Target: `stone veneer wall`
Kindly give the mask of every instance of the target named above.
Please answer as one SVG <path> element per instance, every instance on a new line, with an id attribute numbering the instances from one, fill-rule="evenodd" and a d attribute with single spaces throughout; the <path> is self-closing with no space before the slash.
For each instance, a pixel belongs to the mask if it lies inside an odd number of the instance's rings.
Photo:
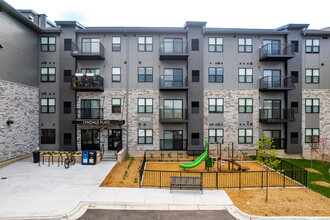
<path id="1" fill-rule="evenodd" d="M 243 90 L 245 89 L 225 89 L 217 90 L 211 89 L 213 90 L 204 90 L 204 140 L 208 140 L 209 119 L 208 102 L 208 98 L 223 98 L 224 104 L 224 111 L 223 115 L 224 119 L 223 127 L 224 133 L 224 143 L 229 144 L 234 143 L 235 149 L 241 149 L 254 148 L 254 147 L 259 139 L 259 91 L 255 89 Z M 238 111 L 238 98 L 253 98 L 253 127 L 252 125 L 253 133 L 253 147 L 249 144 L 238 144 L 238 128 L 239 130 L 238 119 L 239 116 Z M 245 126 L 241 128 L 246 128 Z"/>
<path id="2" fill-rule="evenodd" d="M 302 128 L 301 132 L 302 136 L 302 144 L 304 149 L 308 148 L 310 146 L 309 145 L 305 143 L 306 116 L 305 109 L 305 99 L 308 98 L 319 98 L 320 102 L 319 120 L 320 138 L 327 138 L 329 141 L 330 135 L 330 117 L 329 113 L 330 107 L 330 89 L 310 89 L 306 90 L 302 90 Z"/>
<path id="3" fill-rule="evenodd" d="M 24 155 L 30 153 L 39 146 L 39 88 L 27 86 L 19 84 L 0 80 L 0 162 Z M 12 120 L 14 123 L 9 126 L 6 123 L 8 119 Z"/>

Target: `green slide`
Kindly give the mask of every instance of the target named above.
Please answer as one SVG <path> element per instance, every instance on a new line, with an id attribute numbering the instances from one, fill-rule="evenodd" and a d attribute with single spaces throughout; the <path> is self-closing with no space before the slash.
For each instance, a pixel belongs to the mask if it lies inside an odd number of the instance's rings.
<path id="1" fill-rule="evenodd" d="M 179 165 L 179 167 L 184 168 L 184 169 L 187 168 L 193 168 L 197 166 L 205 160 L 208 156 L 208 141 L 206 141 L 205 144 L 205 152 L 198 157 L 194 162 L 190 163 L 184 163 Z"/>

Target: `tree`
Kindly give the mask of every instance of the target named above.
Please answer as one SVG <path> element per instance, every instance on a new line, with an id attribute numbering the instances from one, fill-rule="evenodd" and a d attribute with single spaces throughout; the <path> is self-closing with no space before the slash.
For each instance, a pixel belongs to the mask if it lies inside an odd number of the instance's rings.
<path id="1" fill-rule="evenodd" d="M 321 156 L 322 164 L 322 181 L 324 181 L 324 174 L 325 170 L 324 170 L 327 164 L 330 163 L 330 149 L 328 141 L 326 138 L 321 138 L 319 143 Z"/>
<path id="2" fill-rule="evenodd" d="M 271 169 L 276 169 L 279 164 L 281 161 L 277 159 L 277 152 L 275 148 L 275 145 L 273 145 L 274 140 L 271 138 L 267 137 L 265 132 L 263 132 L 263 137 L 258 141 L 257 146 L 258 155 L 257 156 L 256 161 L 261 163 L 265 165 L 266 167 L 266 200 L 268 203 L 268 175 L 269 171 L 268 167 L 273 168 Z"/>
<path id="3" fill-rule="evenodd" d="M 311 155 L 311 169 L 312 167 L 313 156 L 312 158 L 313 155 L 313 152 L 317 153 L 319 151 L 320 147 L 319 140 L 318 136 L 312 135 L 308 138 L 309 142 L 309 147 Z"/>

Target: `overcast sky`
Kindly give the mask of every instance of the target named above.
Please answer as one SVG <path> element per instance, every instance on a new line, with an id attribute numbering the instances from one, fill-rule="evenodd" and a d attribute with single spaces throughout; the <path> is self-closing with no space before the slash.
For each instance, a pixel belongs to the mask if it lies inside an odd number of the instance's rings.
<path id="1" fill-rule="evenodd" d="M 290 23 L 305 23 L 310 24 L 310 28 L 314 29 L 318 29 L 330 26 L 329 12 L 330 0 L 275 0 L 271 1 L 263 0 L 169 0 L 162 1 L 150 0 L 59 0 L 52 1 L 48 0 L 4 0 L 17 9 L 31 9 L 40 14 L 46 14 L 51 21 L 62 20 L 75 20 L 85 26 L 125 26 L 182 27 L 186 21 L 207 21 L 207 27 L 258 28 L 275 28 Z"/>

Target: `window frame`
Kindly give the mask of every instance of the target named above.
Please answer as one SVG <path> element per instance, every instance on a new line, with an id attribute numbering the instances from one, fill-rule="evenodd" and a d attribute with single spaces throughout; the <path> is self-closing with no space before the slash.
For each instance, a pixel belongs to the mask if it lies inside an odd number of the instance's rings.
<path id="1" fill-rule="evenodd" d="M 40 144 L 56 144 L 56 129 L 41 129 L 41 130 L 40 134 L 41 132 L 40 139 Z M 49 143 L 48 141 L 47 143 L 43 142 L 43 137 L 48 137 L 50 140 L 50 137 L 53 137 L 52 141 L 54 142 Z M 49 131 L 53 131 L 54 132 L 54 136 L 50 136 L 48 135 L 52 132 Z M 46 131 L 47 132 L 47 136 L 43 136 L 43 131 Z"/>
<path id="2" fill-rule="evenodd" d="M 210 144 L 218 143 L 217 140 L 219 137 L 221 141 L 221 144 L 223 144 L 224 140 L 223 141 L 224 137 L 223 139 L 224 136 L 224 129 L 222 128 L 210 128 L 212 129 L 208 129 L 208 140 Z M 215 130 L 214 131 L 215 136 L 210 136 L 211 130 Z M 221 131 L 222 132 L 222 136 L 218 136 L 218 131 Z M 215 142 L 212 142 L 210 139 L 210 137 L 214 137 Z"/>
<path id="3" fill-rule="evenodd" d="M 153 98 L 138 98 L 137 103 L 138 105 L 137 110 L 138 108 L 138 113 L 141 114 L 152 114 L 153 112 Z M 151 105 L 148 105 L 147 106 L 147 100 L 151 100 Z M 140 100 L 144 100 L 144 105 L 140 105 Z M 147 109 L 148 106 L 150 107 L 151 106 L 151 112 L 148 112 Z M 142 106 L 144 110 L 145 111 L 140 111 L 140 106 Z"/>
<path id="4" fill-rule="evenodd" d="M 308 38 L 306 39 L 305 40 L 305 53 L 312 54 L 316 54 L 320 53 L 320 39 Z M 307 41 L 308 41 L 311 40 L 312 42 L 312 44 L 311 45 L 307 45 Z M 318 45 L 316 46 L 314 46 L 314 41 L 318 41 Z M 308 47 L 312 48 L 311 49 L 311 50 L 309 53 L 307 50 Z M 314 49 L 314 48 L 318 48 L 317 50 L 319 51 L 315 52 Z"/>
<path id="5" fill-rule="evenodd" d="M 56 67 L 41 67 L 40 70 L 40 81 L 44 83 L 45 82 L 53 83 L 56 82 Z M 48 80 L 50 79 L 50 75 L 53 75 L 54 76 L 54 80 L 52 81 Z M 54 74 L 49 74 L 50 70 L 49 72 L 50 69 L 54 69 Z M 42 70 L 45 69 L 47 70 L 47 73 L 45 74 L 42 74 Z M 44 76 L 42 75 L 47 76 L 47 80 L 43 80 L 42 78 L 44 78 L 41 76 Z"/>
<path id="6" fill-rule="evenodd" d="M 307 68 L 305 70 L 305 83 L 308 84 L 319 84 L 320 82 L 320 70 L 316 68 L 317 69 Z M 314 71 L 318 71 L 318 76 L 314 76 Z M 307 71 L 311 71 L 311 75 L 309 76 L 307 76 Z M 311 78 L 310 82 L 307 82 L 307 77 L 311 77 Z M 318 81 L 317 79 L 317 82 L 314 82 L 314 77 L 317 77 Z"/>
<path id="7" fill-rule="evenodd" d="M 320 131 L 320 129 L 318 128 L 305 128 L 305 139 L 305 143 L 319 143 Z M 312 139 L 310 137 L 314 136 L 313 135 L 317 137 L 317 141 L 310 140 Z M 311 130 L 311 135 L 306 135 L 307 134 L 307 130 Z M 316 130 L 318 131 L 318 135 L 314 135 L 314 129 L 316 132 Z"/>
<path id="8" fill-rule="evenodd" d="M 72 112 L 72 102 L 70 101 L 63 101 L 63 114 L 71 114 Z M 67 107 L 65 107 L 65 103 L 70 103 L 70 107 L 70 111 L 68 111 L 69 108 Z"/>
<path id="9" fill-rule="evenodd" d="M 138 42 L 138 46 L 137 48 L 138 52 L 153 52 L 153 37 L 151 36 L 140 36 L 137 38 Z M 144 38 L 144 43 L 139 43 L 140 39 L 140 38 Z M 151 38 L 151 44 L 150 43 L 147 43 L 147 38 Z M 144 45 L 144 50 L 140 50 L 140 45 Z M 151 46 L 151 50 L 147 50 L 147 46 L 150 45 L 148 46 L 152 45 Z"/>
<path id="10" fill-rule="evenodd" d="M 222 83 L 224 82 L 224 68 L 222 67 L 209 67 L 208 70 L 208 79 L 209 83 Z M 213 71 L 215 71 L 214 78 L 215 76 L 214 80 L 216 81 L 211 81 L 210 78 L 211 74 L 210 76 L 210 70 L 212 69 L 216 69 Z M 222 74 L 216 74 L 218 73 L 218 69 L 222 70 Z M 219 82 L 217 81 L 218 77 L 219 78 L 222 80 Z"/>
<path id="11" fill-rule="evenodd" d="M 223 53 L 224 49 L 224 42 L 223 37 L 209 37 L 208 40 L 208 52 L 217 53 Z M 214 44 L 210 44 L 210 39 L 214 39 L 215 44 L 214 42 Z M 217 43 L 217 39 L 221 39 L 221 44 L 219 44 Z M 210 50 L 210 46 L 214 46 L 214 51 L 212 50 Z M 221 50 L 217 50 L 218 45 L 220 48 L 221 46 Z"/>
<path id="12" fill-rule="evenodd" d="M 138 82 L 141 83 L 153 83 L 153 68 L 151 67 L 138 67 L 138 71 L 137 69 L 138 75 Z M 140 81 L 140 75 L 143 76 L 144 76 L 144 81 Z M 151 75 L 151 81 L 147 81 L 147 76 L 150 76 Z M 147 73 L 147 69 L 151 69 L 151 74 L 148 74 Z M 140 74 L 140 69 L 143 69 L 144 74 Z"/>
<path id="13" fill-rule="evenodd" d="M 138 144 L 153 144 L 153 129 L 138 129 L 137 132 L 137 140 Z M 147 143 L 147 138 L 149 137 L 149 138 L 151 137 L 151 143 Z M 147 131 L 151 131 L 151 135 L 152 136 L 147 136 Z M 144 135 L 142 136 L 140 136 L 140 131 L 144 131 Z M 145 140 L 141 142 L 140 142 L 140 137 L 141 137 Z"/>
<path id="14" fill-rule="evenodd" d="M 54 98 L 40 98 L 40 113 L 43 114 L 55 114 L 56 112 L 56 99 Z M 47 105 L 42 105 L 42 101 L 43 99 L 47 100 Z M 53 99 L 54 101 L 54 105 L 50 105 L 49 104 L 49 100 L 50 100 Z M 54 112 L 50 112 L 49 110 L 51 106 L 55 107 L 54 108 Z M 43 112 L 42 109 L 43 106 L 46 106 L 47 110 L 46 112 Z"/>
<path id="15" fill-rule="evenodd" d="M 253 129 L 251 128 L 242 128 L 238 129 L 238 144 L 253 144 Z M 246 136 L 247 130 L 251 130 L 251 136 L 247 136 L 247 134 Z M 244 132 L 244 136 L 240 136 L 240 130 L 243 130 Z M 247 137 L 251 137 L 251 142 L 247 142 Z M 240 142 L 240 137 L 243 137 L 244 139 L 244 141 L 242 142 Z"/>
<path id="16" fill-rule="evenodd" d="M 239 37 L 238 40 L 238 52 L 241 53 L 252 53 L 253 51 L 253 39 L 248 37 Z M 251 45 L 246 44 L 247 39 L 250 39 L 251 41 Z M 244 40 L 244 44 L 240 44 L 240 39 L 243 39 Z M 251 47 L 251 51 L 247 51 L 247 47 L 249 46 Z M 241 46 L 245 49 L 242 51 L 240 51 L 240 46 Z"/>
<path id="17" fill-rule="evenodd" d="M 112 42 L 111 40 L 112 44 L 112 52 L 121 52 L 121 37 L 119 36 L 112 36 Z M 119 38 L 119 43 L 112 43 L 114 42 L 114 38 Z M 116 49 L 116 45 L 118 47 L 119 45 L 119 50 L 115 50 L 117 49 L 114 50 L 115 47 Z"/>
<path id="18" fill-rule="evenodd" d="M 249 113 L 247 114 L 253 113 L 253 98 L 238 98 L 238 113 Z M 251 99 L 252 101 L 252 105 L 247 105 L 247 100 L 248 100 Z M 244 100 L 244 105 L 240 105 L 240 100 Z M 244 111 L 240 111 L 240 107 L 243 106 L 244 106 Z M 251 112 L 247 111 L 247 107 L 251 107 Z"/>
<path id="19" fill-rule="evenodd" d="M 209 98 L 208 101 L 209 113 L 223 113 L 224 111 L 224 99 L 222 98 Z M 211 100 L 215 99 L 213 100 L 215 100 L 215 106 L 214 104 L 215 111 L 211 111 L 211 106 L 212 106 L 214 105 L 210 105 Z M 218 101 L 222 102 L 222 104 L 223 105 L 218 105 Z M 222 110 L 218 111 L 218 106 L 221 106 L 220 107 L 220 109 Z"/>
<path id="20" fill-rule="evenodd" d="M 101 69 L 99 68 L 81 68 L 81 72 L 84 74 L 90 73 L 94 73 L 94 76 L 98 76 L 97 75 L 101 76 Z M 96 75 L 97 69 L 99 73 L 97 74 Z"/>
<path id="21" fill-rule="evenodd" d="M 253 83 L 253 68 L 238 68 L 238 83 L 249 83 Z M 251 76 L 251 82 L 247 82 L 247 76 Z M 247 75 L 247 70 L 251 70 L 252 75 L 251 73 L 251 75 Z M 240 76 L 244 76 L 244 81 L 242 82 L 240 80 Z M 244 70 L 244 75 L 240 75 L 240 70 Z"/>
<path id="22" fill-rule="evenodd" d="M 112 113 L 115 114 L 121 114 L 122 113 L 121 106 L 121 98 L 113 98 L 111 100 L 111 105 Z M 120 103 L 119 105 L 114 105 L 114 100 L 118 100 L 119 99 Z M 119 107 L 120 111 L 118 112 L 115 111 L 114 107 Z"/>
<path id="23" fill-rule="evenodd" d="M 71 51 L 72 49 L 72 38 L 65 38 L 64 41 L 64 51 Z M 70 43 L 71 44 L 68 44 L 68 40 Z M 67 46 L 70 45 L 69 47 Z"/>
<path id="24" fill-rule="evenodd" d="M 314 113 L 318 113 L 316 114 L 320 113 L 320 99 L 318 98 L 305 98 L 305 113 L 309 114 Z M 311 105 L 307 105 L 307 101 L 309 100 L 311 101 Z M 314 101 L 318 101 L 318 105 L 314 105 Z M 307 111 L 308 106 L 310 109 L 310 111 Z M 315 110 L 314 112 L 314 108 L 317 108 L 316 112 Z"/>
<path id="25" fill-rule="evenodd" d="M 56 52 L 56 36 L 41 36 L 40 39 L 40 51 L 43 52 Z M 42 43 L 42 38 L 47 38 L 47 43 L 45 44 Z M 54 38 L 54 44 L 50 44 L 49 41 L 50 38 Z M 49 50 L 50 46 L 50 45 L 54 45 L 54 50 Z M 43 45 L 46 45 L 47 47 L 47 49 L 45 50 L 43 50 Z"/>
<path id="26" fill-rule="evenodd" d="M 112 82 L 116 82 L 117 84 L 117 82 L 121 82 L 121 67 L 112 67 L 112 75 L 111 79 L 112 77 Z M 114 69 L 119 69 L 119 74 L 115 73 L 117 74 L 114 74 Z M 119 76 L 119 80 L 115 80 L 114 77 L 115 76 Z"/>

